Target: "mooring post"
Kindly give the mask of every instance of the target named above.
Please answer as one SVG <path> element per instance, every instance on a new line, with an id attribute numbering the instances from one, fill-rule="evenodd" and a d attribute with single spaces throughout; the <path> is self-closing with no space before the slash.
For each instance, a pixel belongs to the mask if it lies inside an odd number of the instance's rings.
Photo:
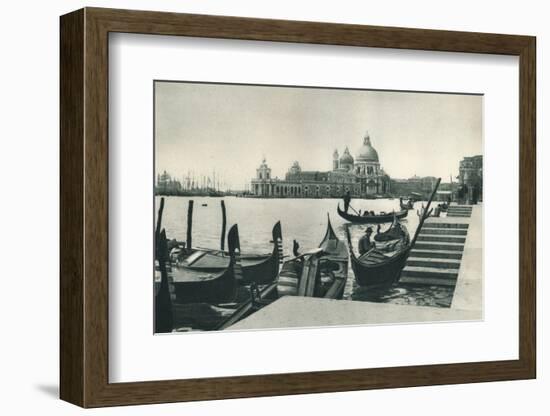
<path id="1" fill-rule="evenodd" d="M 160 205 L 158 211 L 157 218 L 157 222 L 155 230 L 155 258 L 159 259 L 158 252 L 160 245 L 160 239 L 159 241 L 160 236 L 162 220 L 163 211 L 164 207 L 164 197 L 161 197 L 160 201 Z"/>
<path id="2" fill-rule="evenodd" d="M 168 248 L 167 244 L 166 233 L 163 228 L 159 235 L 159 249 L 158 247 L 159 256 L 158 260 L 159 264 L 159 269 L 161 276 L 161 280 L 160 287 L 155 297 L 155 333 L 163 333 L 172 332 L 173 328 L 173 313 L 172 304 L 168 280 L 168 274 L 166 266 L 168 259 Z"/>
<path id="3" fill-rule="evenodd" d="M 192 233 L 193 211 L 193 207 L 194 201 L 190 200 L 188 205 L 187 220 L 187 231 L 186 248 L 189 252 L 191 250 L 192 246 Z"/>
<path id="4" fill-rule="evenodd" d="M 226 210 L 224 200 L 221 200 L 222 218 L 222 228 L 221 235 L 220 248 L 223 252 L 225 245 L 226 223 Z"/>

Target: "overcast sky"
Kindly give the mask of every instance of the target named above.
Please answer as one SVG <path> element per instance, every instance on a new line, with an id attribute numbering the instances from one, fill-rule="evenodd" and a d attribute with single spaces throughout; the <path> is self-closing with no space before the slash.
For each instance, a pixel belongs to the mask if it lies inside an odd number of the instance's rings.
<path id="1" fill-rule="evenodd" d="M 335 148 L 341 154 L 347 145 L 354 158 L 367 130 L 370 134 L 372 145 L 378 152 L 381 165 L 392 178 L 407 178 L 413 176 L 441 176 L 444 181 L 458 174 L 458 164 L 463 157 L 482 154 L 482 96 L 469 95 L 306 88 L 163 82 L 155 82 L 155 139 L 157 172 L 167 171 L 179 179 L 191 172 L 197 177 L 201 175 L 212 175 L 213 170 L 235 189 L 241 189 L 256 173 L 256 169 L 265 155 L 274 176 L 282 178 L 294 160 L 299 161 L 302 169 L 326 171 L 332 169 L 332 155 Z"/>

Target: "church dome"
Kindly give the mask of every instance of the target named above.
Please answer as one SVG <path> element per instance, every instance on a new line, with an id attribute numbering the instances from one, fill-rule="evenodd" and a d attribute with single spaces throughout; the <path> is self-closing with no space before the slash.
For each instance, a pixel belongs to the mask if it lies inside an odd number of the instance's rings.
<path id="1" fill-rule="evenodd" d="M 364 143 L 359 149 L 357 155 L 357 161 L 366 162 L 379 162 L 378 154 L 376 150 L 372 147 L 369 134 L 367 133 L 364 138 Z"/>
<path id="2" fill-rule="evenodd" d="M 301 168 L 298 161 L 294 161 L 290 169 L 289 170 L 290 173 L 295 174 L 301 173 Z"/>
<path id="3" fill-rule="evenodd" d="M 350 153 L 348 148 L 346 146 L 346 148 L 343 154 L 340 158 L 340 164 L 353 164 L 354 162 L 354 160 Z"/>

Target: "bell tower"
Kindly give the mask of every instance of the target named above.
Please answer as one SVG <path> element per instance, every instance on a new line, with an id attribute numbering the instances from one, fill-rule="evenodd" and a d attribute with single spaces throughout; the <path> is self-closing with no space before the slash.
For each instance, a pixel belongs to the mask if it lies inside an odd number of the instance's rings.
<path id="1" fill-rule="evenodd" d="M 268 167 L 265 157 L 264 157 L 260 166 L 257 170 L 257 179 L 263 180 L 267 180 L 271 179 L 271 168 Z"/>
<path id="2" fill-rule="evenodd" d="M 333 155 L 333 169 L 334 171 L 338 170 L 339 166 L 339 154 L 337 149 L 335 149 Z"/>

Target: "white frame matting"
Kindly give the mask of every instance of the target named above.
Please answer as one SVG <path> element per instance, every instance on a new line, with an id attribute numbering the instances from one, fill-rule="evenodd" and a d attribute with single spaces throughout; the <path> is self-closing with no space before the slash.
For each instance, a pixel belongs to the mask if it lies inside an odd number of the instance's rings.
<path id="1" fill-rule="evenodd" d="M 509 191 L 519 189 L 519 62 L 517 57 L 385 49 L 126 34 L 110 34 L 109 49 L 109 374 L 109 382 L 124 382 L 294 372 L 518 359 L 519 274 L 519 193 Z M 259 84 L 270 84 L 397 90 L 484 93 L 484 292 L 484 320 L 477 322 L 443 323 L 256 331 L 153 335 L 152 263 L 153 259 L 153 83 L 154 79 Z M 502 210 L 498 200 L 506 195 L 507 210 Z M 339 351 L 350 350 L 349 354 L 326 354 L 327 350 Z M 301 348 L 289 348 L 289 354 L 282 354 L 292 344 Z M 502 261 L 502 253 L 506 253 L 506 262 Z M 501 235 L 505 223 L 506 236 Z"/>

